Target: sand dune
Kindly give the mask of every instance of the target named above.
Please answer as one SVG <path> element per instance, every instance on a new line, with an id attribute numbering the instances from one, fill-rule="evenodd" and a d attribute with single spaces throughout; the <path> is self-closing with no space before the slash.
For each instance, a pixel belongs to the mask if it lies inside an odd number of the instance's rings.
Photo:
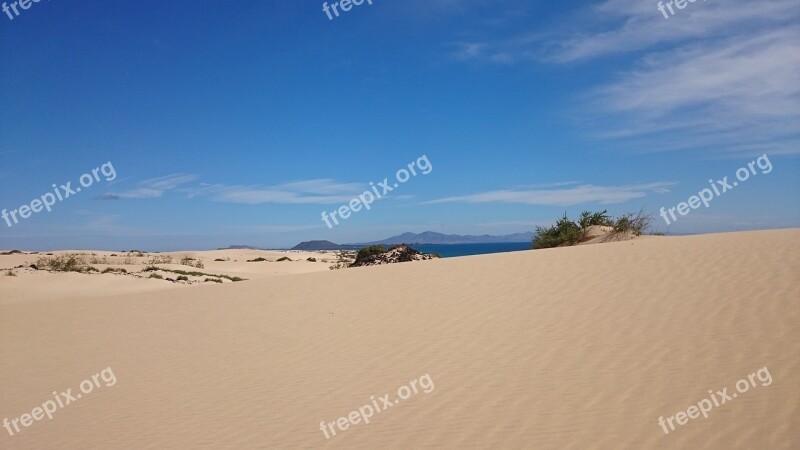
<path id="1" fill-rule="evenodd" d="M 254 277 L 250 281 L 181 289 L 151 280 L 130 280 L 131 286 L 115 286 L 116 279 L 77 274 L 46 274 L 50 289 L 21 277 L 0 277 L 0 418 L 16 418 L 70 387 L 75 394 L 81 381 L 111 366 L 117 383 L 103 386 L 13 436 L 0 427 L 0 449 L 169 448 L 797 448 L 800 438 L 800 229 L 679 237 L 665 237 L 576 247 L 450 259 L 284 276 Z M 326 440 L 319 422 L 333 422 L 379 397 L 427 374 L 436 388 L 415 395 Z M 736 392 L 735 383 L 766 366 L 773 382 L 758 385 L 665 435 L 657 422 L 709 397 L 708 390 Z M 88 294 L 87 285 L 109 279 Z"/>
<path id="2" fill-rule="evenodd" d="M 248 280 L 268 278 L 273 276 L 326 271 L 340 260 L 336 252 L 322 252 L 245 250 L 225 250 L 157 253 L 92 251 L 78 250 L 52 252 L 18 253 L 0 256 L 0 277 L 10 269 L 18 279 L 5 279 L 6 301 L 12 298 L 57 299 L 63 297 L 105 295 L 110 292 L 115 295 L 191 286 L 204 283 L 207 278 L 220 279 L 212 275 L 220 275 Z M 29 269 L 41 259 L 49 259 L 74 256 L 98 271 L 89 276 L 70 273 L 50 273 L 45 270 Z M 168 281 L 148 280 L 144 284 L 141 278 L 146 278 L 152 273 L 142 271 L 149 266 L 156 266 L 167 270 L 204 273 L 208 275 L 189 276 L 187 282 L 167 285 Z M 167 271 L 156 271 L 164 278 L 170 277 L 174 280 L 179 274 Z M 99 273 L 108 268 L 123 270 L 127 273 Z M 192 258 L 188 263 L 198 266 L 181 264 L 182 258 Z M 223 282 L 230 282 L 228 278 L 221 278 Z"/>

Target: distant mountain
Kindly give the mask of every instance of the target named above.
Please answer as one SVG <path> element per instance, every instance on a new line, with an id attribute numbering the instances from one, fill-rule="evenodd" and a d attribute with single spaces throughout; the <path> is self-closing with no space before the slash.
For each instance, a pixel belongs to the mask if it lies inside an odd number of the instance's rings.
<path id="1" fill-rule="evenodd" d="M 528 232 L 497 236 L 493 235 L 450 235 L 428 231 L 421 233 L 406 233 L 382 240 L 363 243 L 339 244 L 325 240 L 304 241 L 290 249 L 305 251 L 334 250 L 356 250 L 368 245 L 383 245 L 388 246 L 398 244 L 436 244 L 440 245 L 455 244 L 509 243 L 530 242 L 534 236 L 534 232 Z M 242 246 L 230 246 L 231 249 L 239 248 L 254 249 L 254 247 Z"/>
<path id="2" fill-rule="evenodd" d="M 508 243 L 530 242 L 534 236 L 533 232 L 518 233 L 506 235 L 465 235 L 445 234 L 427 231 L 422 233 L 406 233 L 378 241 L 348 244 L 338 244 L 325 240 L 315 240 L 302 242 L 289 250 L 306 251 L 335 250 L 356 250 L 371 245 L 383 245 L 388 246 L 398 244 L 432 244 L 436 245 L 461 244 Z M 257 247 L 242 245 L 234 245 L 224 249 L 237 249 L 266 250 Z"/>
<path id="3" fill-rule="evenodd" d="M 497 236 L 491 235 L 465 235 L 445 234 L 427 231 L 422 233 L 406 233 L 379 241 L 352 245 L 391 245 L 404 243 L 407 244 L 469 244 L 530 242 L 534 236 L 534 232 L 528 232 Z"/>
<path id="4" fill-rule="evenodd" d="M 311 251 L 330 250 L 339 250 L 352 249 L 354 246 L 341 245 L 325 240 L 316 240 L 312 241 L 307 241 L 303 242 L 290 249 L 293 250 Z"/>
<path id="5" fill-rule="evenodd" d="M 219 248 L 216 250 L 267 250 L 261 248 L 245 245 L 231 245 L 231 246 L 224 248 Z"/>

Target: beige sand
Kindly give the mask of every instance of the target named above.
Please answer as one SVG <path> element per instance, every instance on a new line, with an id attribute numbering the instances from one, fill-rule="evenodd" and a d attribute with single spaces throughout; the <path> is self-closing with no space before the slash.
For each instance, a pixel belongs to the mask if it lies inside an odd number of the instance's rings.
<path id="1" fill-rule="evenodd" d="M 338 252 L 272 251 L 246 250 L 229 250 L 151 253 L 132 253 L 78 250 L 0 255 L 0 276 L 4 276 L 9 268 L 22 281 L 10 285 L 10 297 L 54 298 L 62 294 L 71 299 L 78 292 L 81 296 L 112 292 L 116 295 L 169 288 L 195 286 L 209 278 L 218 279 L 226 283 L 230 279 L 214 277 L 210 275 L 223 275 L 250 280 L 268 278 L 272 276 L 327 271 L 341 260 Z M 127 272 L 110 274 L 94 273 L 89 277 L 72 274 L 56 274 L 29 269 L 30 264 L 36 264 L 40 258 L 50 259 L 77 255 L 86 264 L 101 272 L 108 268 L 123 269 Z M 190 276 L 188 282 L 165 286 L 169 282 L 149 279 L 147 283 L 141 283 L 153 272 L 142 272 L 148 266 L 188 272 L 201 272 L 209 275 Z M 176 279 L 179 274 L 166 271 L 157 271 L 165 280 L 169 277 Z M 181 265 L 182 258 L 192 258 L 187 263 L 201 266 Z M 46 276 L 46 284 L 39 283 Z M 287 257 L 291 261 L 278 261 Z"/>
<path id="2" fill-rule="evenodd" d="M 118 278 L 61 273 L 54 294 L 19 277 L 0 277 L 0 417 L 15 418 L 51 398 L 51 392 L 77 388 L 79 382 L 110 365 L 118 383 L 99 389 L 12 437 L 0 427 L 0 449 L 85 448 L 575 448 L 797 448 L 800 435 L 800 229 L 681 237 L 664 237 L 596 245 L 259 278 L 245 282 L 175 288 L 172 283 L 128 279 L 146 289 L 106 284 L 87 295 L 85 284 Z M 430 394 L 419 394 L 326 440 L 319 421 L 332 421 L 384 394 L 428 373 L 436 386 Z M 758 386 L 666 435 L 657 422 L 659 416 L 670 416 L 709 396 L 708 389 L 733 391 L 736 381 L 766 366 L 774 382 Z"/>

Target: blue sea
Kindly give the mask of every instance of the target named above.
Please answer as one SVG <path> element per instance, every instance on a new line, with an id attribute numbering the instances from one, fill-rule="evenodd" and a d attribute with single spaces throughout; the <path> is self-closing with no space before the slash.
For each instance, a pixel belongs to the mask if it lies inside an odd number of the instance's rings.
<path id="1" fill-rule="evenodd" d="M 475 244 L 411 244 L 412 247 L 424 253 L 437 253 L 445 258 L 474 255 L 509 252 L 526 250 L 530 250 L 532 246 L 531 242 L 523 242 L 519 243 L 497 243 Z"/>

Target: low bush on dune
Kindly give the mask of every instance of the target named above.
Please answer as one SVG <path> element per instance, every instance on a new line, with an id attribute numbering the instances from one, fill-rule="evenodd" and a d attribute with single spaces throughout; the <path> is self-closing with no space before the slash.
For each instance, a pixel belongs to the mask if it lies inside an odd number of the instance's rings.
<path id="1" fill-rule="evenodd" d="M 382 254 L 388 252 L 388 249 L 381 245 L 374 245 L 363 248 L 359 250 L 354 261 L 353 265 L 358 265 L 363 262 L 368 258 L 372 256 Z"/>
<path id="2" fill-rule="evenodd" d="M 610 216 L 608 215 L 606 210 L 600 212 L 595 212 L 583 211 L 579 217 L 578 224 L 582 229 L 586 229 L 591 226 L 613 226 L 614 222 Z M 566 212 L 565 217 L 566 219 Z"/>
<path id="3" fill-rule="evenodd" d="M 594 226 L 610 227 L 609 234 L 618 235 L 629 233 L 635 236 L 640 236 L 652 223 L 652 216 L 640 211 L 634 214 L 626 214 L 614 219 L 605 210 L 601 212 L 583 211 L 577 221 L 570 220 L 566 213 L 552 227 L 537 227 L 535 236 L 532 243 L 533 249 L 541 249 L 575 245 L 588 240 L 588 228 Z"/>
<path id="4" fill-rule="evenodd" d="M 568 218 L 565 212 L 565 216 L 558 220 L 555 225 L 548 227 L 537 227 L 536 232 L 536 236 L 533 240 L 533 249 L 551 248 L 568 245 L 574 245 L 579 243 L 585 238 L 585 229 Z"/>
<path id="5" fill-rule="evenodd" d="M 254 262 L 252 263 L 261 262 L 268 262 L 267 258 L 259 257 L 251 260 L 247 260 L 247 262 Z"/>
<path id="6" fill-rule="evenodd" d="M 157 255 L 152 257 L 148 264 L 170 264 L 173 262 L 173 258 L 171 256 L 167 255 Z"/>
<path id="7" fill-rule="evenodd" d="M 196 271 L 186 271 L 174 269 L 161 268 L 154 266 L 149 266 L 142 270 L 142 272 L 149 272 L 160 271 L 172 273 L 185 276 L 208 277 L 222 278 L 227 279 L 234 282 L 242 281 L 246 281 L 246 279 L 238 277 L 233 277 L 228 275 L 220 274 L 210 274 L 202 272 Z"/>
<path id="8" fill-rule="evenodd" d="M 627 214 L 620 217 L 613 223 L 613 232 L 618 234 L 631 232 L 636 236 L 640 236 L 642 234 L 649 228 L 653 221 L 653 216 L 645 214 L 641 209 L 638 213 L 632 214 Z"/>
<path id="9" fill-rule="evenodd" d="M 277 262 L 290 261 L 292 261 L 293 260 L 288 257 L 282 257 L 278 259 Z"/>
<path id="10" fill-rule="evenodd" d="M 362 248 L 356 255 L 355 261 L 349 267 L 357 267 L 408 262 L 429 260 L 440 257 L 435 254 L 425 254 L 405 244 L 395 244 L 388 248 L 378 245 Z"/>
<path id="11" fill-rule="evenodd" d="M 204 263 L 203 265 L 202 260 L 195 260 L 195 258 L 193 258 L 186 256 L 180 260 L 180 264 L 192 267 L 199 268 L 204 268 Z"/>
<path id="12" fill-rule="evenodd" d="M 48 257 L 42 257 L 38 259 L 35 265 L 38 269 L 45 270 L 49 270 L 55 272 L 76 272 L 81 273 L 98 272 L 98 269 L 88 265 L 83 257 L 73 254 L 68 254 L 50 258 Z"/>

